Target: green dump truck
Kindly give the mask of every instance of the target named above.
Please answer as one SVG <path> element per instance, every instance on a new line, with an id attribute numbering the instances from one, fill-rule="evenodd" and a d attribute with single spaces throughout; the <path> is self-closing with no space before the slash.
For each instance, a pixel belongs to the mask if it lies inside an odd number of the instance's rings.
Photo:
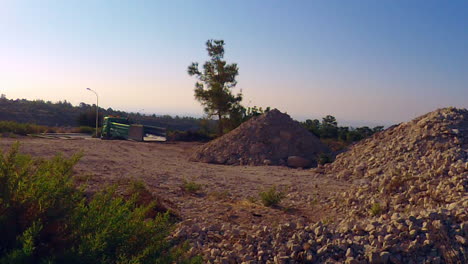
<path id="1" fill-rule="evenodd" d="M 166 129 L 160 127 L 150 126 L 135 124 L 131 124 L 128 118 L 117 117 L 111 116 L 104 117 L 103 125 L 101 133 L 101 139 L 120 139 L 127 140 L 142 141 L 154 139 L 165 140 L 166 136 Z"/>

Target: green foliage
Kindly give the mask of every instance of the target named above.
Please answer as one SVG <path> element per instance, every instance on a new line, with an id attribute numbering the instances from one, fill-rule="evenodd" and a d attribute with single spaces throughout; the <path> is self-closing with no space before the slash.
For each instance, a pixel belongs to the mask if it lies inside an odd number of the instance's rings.
<path id="1" fill-rule="evenodd" d="M 0 120 L 14 121 L 20 123 L 35 123 L 39 125 L 49 126 L 72 127 L 79 126 L 80 123 L 91 127 L 95 127 L 96 110 L 96 106 L 84 103 L 74 106 L 66 101 L 59 101 L 54 103 L 49 101 L 38 100 L 14 99 L 0 98 Z M 162 127 L 175 130 L 195 130 L 200 128 L 200 118 L 172 116 L 166 115 L 144 115 L 116 110 L 109 108 L 105 109 L 100 107 L 99 110 L 100 116 L 113 115 L 115 116 L 128 117 L 136 123 L 153 126 Z"/>
<path id="2" fill-rule="evenodd" d="M 95 132 L 95 127 L 85 126 L 81 126 L 76 129 L 76 132 L 81 133 L 90 134 L 94 134 Z"/>
<path id="3" fill-rule="evenodd" d="M 267 190 L 259 193 L 259 195 L 263 205 L 265 206 L 272 207 L 277 206 L 280 202 L 285 196 L 286 195 L 282 192 L 278 191 L 277 190 L 275 185 Z"/>
<path id="4" fill-rule="evenodd" d="M 336 118 L 330 115 L 328 115 L 322 119 L 322 122 L 320 126 L 320 136 L 323 138 L 336 138 L 338 135 L 338 127 L 337 123 Z"/>
<path id="5" fill-rule="evenodd" d="M 384 130 L 384 126 L 377 126 L 372 129 L 372 133 L 382 132 Z"/>
<path id="6" fill-rule="evenodd" d="M 254 107 L 250 107 L 246 108 L 246 110 L 244 116 L 244 120 L 242 121 L 246 121 L 252 118 L 253 117 L 259 116 L 270 111 L 271 109 L 270 107 L 266 107 L 264 110 L 262 107 L 252 106 Z"/>
<path id="7" fill-rule="evenodd" d="M 370 136 L 377 132 L 382 131 L 381 126 L 372 129 L 366 126 L 362 127 L 359 127 L 354 130 L 350 131 L 347 135 L 347 140 L 351 142 L 353 142 L 361 140 Z"/>
<path id="8" fill-rule="evenodd" d="M 90 202 L 82 200 L 74 211 L 72 220 L 73 232 L 73 236 L 80 238 L 80 242 L 69 252 L 70 256 L 64 257 L 68 262 L 74 259 L 79 259 L 79 263 L 114 263 L 119 262 L 150 263 L 153 259 L 170 260 L 170 256 L 160 256 L 160 254 L 169 248 L 169 243 L 165 239 L 170 230 L 170 224 L 168 214 L 160 214 L 150 221 L 145 221 L 146 216 L 152 205 L 141 207 L 136 207 L 134 199 L 126 201 L 121 198 L 114 198 L 115 194 L 114 190 L 106 190 L 108 191 L 96 194 Z"/>
<path id="9" fill-rule="evenodd" d="M 209 135 L 214 136 L 216 135 L 217 127 L 217 122 L 214 120 L 212 120 L 205 118 L 204 119 L 200 119 L 199 124 L 199 128 L 198 132 L 205 135 Z"/>
<path id="10" fill-rule="evenodd" d="M 383 131 L 383 126 L 377 126 L 372 129 L 366 126 L 354 128 L 338 126 L 335 116 L 328 115 L 323 118 L 321 123 L 318 119 L 312 120 L 308 119 L 300 124 L 304 125 L 302 126 L 318 137 L 322 139 L 326 144 L 331 143 L 335 146 L 330 146 L 332 149 L 336 147 L 335 151 L 343 148 L 342 144 L 338 144 L 338 143 L 334 141 L 340 141 L 348 145 L 352 143 L 352 142 L 356 142 L 371 136 L 375 133 Z"/>
<path id="11" fill-rule="evenodd" d="M 83 112 L 79 114 L 77 119 L 77 123 L 79 126 L 96 127 L 96 107 L 93 108 L 95 109 L 90 109 Z M 98 127 L 102 127 L 103 117 L 104 117 L 103 112 L 98 112 Z"/>
<path id="12" fill-rule="evenodd" d="M 190 262 L 182 257 L 184 250 L 167 238 L 172 226 L 167 213 L 148 219 L 148 212 L 152 209 L 153 204 L 142 206 L 136 204 L 137 195 L 127 200 L 117 196 L 114 187 L 98 193 L 90 199 L 85 198 L 84 192 L 75 186 L 72 176 L 73 167 L 81 156 L 75 155 L 69 159 L 59 156 L 49 160 L 35 160 L 28 156 L 19 154 L 17 144 L 7 153 L 0 153 L 0 232 L 2 236 L 0 242 L 0 263 L 157 263 Z"/>
<path id="13" fill-rule="evenodd" d="M 216 135 L 212 134 L 208 134 L 201 130 L 197 131 L 173 131 L 171 130 L 166 132 L 166 137 L 168 141 L 178 141 L 195 142 L 193 141 L 205 142 L 209 141 L 215 138 Z"/>
<path id="14" fill-rule="evenodd" d="M 381 214 L 382 213 L 382 209 L 380 204 L 379 203 L 375 203 L 371 206 L 370 210 L 370 214 L 373 216 L 377 216 Z"/>
<path id="15" fill-rule="evenodd" d="M 229 113 L 229 119 L 225 121 L 225 132 L 228 132 L 234 129 L 244 122 L 245 122 L 254 117 L 259 116 L 265 113 L 270 111 L 270 107 L 267 107 L 264 109 L 261 107 L 254 106 L 245 108 L 245 107 L 239 104 L 237 104 L 237 105 L 233 107 Z"/>
<path id="16" fill-rule="evenodd" d="M 328 163 L 332 163 L 334 160 L 333 156 L 330 154 L 326 153 L 322 153 L 318 156 L 317 160 L 318 164 L 322 164 L 321 165 Z"/>
<path id="17" fill-rule="evenodd" d="M 41 133 L 47 132 L 49 129 L 48 127 L 36 125 L 34 124 L 23 124 L 12 121 L 0 121 L 0 133 L 12 133 L 18 135 L 23 135 Z"/>
<path id="18" fill-rule="evenodd" d="M 202 184 L 196 183 L 195 181 L 191 180 L 184 179 L 183 182 L 182 187 L 186 192 L 193 193 L 197 193 L 203 187 Z"/>
<path id="19" fill-rule="evenodd" d="M 203 66 L 203 72 L 199 70 L 199 66 L 196 62 L 191 64 L 188 68 L 188 74 L 191 76 L 196 76 L 198 80 L 195 85 L 195 98 L 203 105 L 205 113 L 210 117 L 214 116 L 218 117 L 218 132 L 221 136 L 224 131 L 223 126 L 226 118 L 229 114 L 242 100 L 242 94 L 233 95 L 231 89 L 235 87 L 237 83 L 236 78 L 238 74 L 238 68 L 237 64 L 227 64 L 224 58 L 224 40 L 208 40 L 206 43 L 208 54 L 211 58 Z"/>
<path id="20" fill-rule="evenodd" d="M 302 123 L 303 126 L 312 133 L 318 137 L 320 137 L 320 121 L 317 119 L 312 120 L 308 119 L 306 121 Z"/>
<path id="21" fill-rule="evenodd" d="M 327 138 L 329 139 L 324 139 L 320 138 L 321 142 L 328 146 L 333 152 L 339 152 L 346 149 L 351 143 L 352 142 L 344 141 L 339 139 L 335 139 Z"/>

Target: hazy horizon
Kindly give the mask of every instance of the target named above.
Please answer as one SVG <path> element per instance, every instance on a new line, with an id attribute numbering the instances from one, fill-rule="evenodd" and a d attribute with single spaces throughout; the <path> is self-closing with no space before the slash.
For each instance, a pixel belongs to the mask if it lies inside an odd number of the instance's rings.
<path id="1" fill-rule="evenodd" d="M 122 111 L 129 113 L 145 115 L 152 115 L 154 114 L 158 116 L 169 115 L 173 117 L 179 116 L 180 117 L 206 118 L 206 115 L 203 113 L 198 114 L 178 112 L 163 112 L 165 111 L 153 112 L 148 111 L 145 109 L 124 109 L 116 108 L 111 106 L 107 107 L 105 106 L 99 105 L 99 107 L 105 109 L 112 108 L 113 110 Z M 401 123 L 410 121 L 420 115 L 418 115 L 411 117 L 407 120 L 403 120 L 399 122 L 393 123 L 386 123 L 379 121 L 357 120 L 346 120 L 342 119 L 338 116 L 335 116 L 338 122 L 338 126 L 345 126 L 354 127 L 366 126 L 370 127 L 381 126 L 387 127 Z M 46 100 L 42 98 L 31 99 L 23 98 L 10 98 L 6 97 L 9 100 L 20 100 L 24 99 L 29 100 L 41 100 L 46 102 L 50 101 L 53 103 L 57 103 L 60 101 L 66 101 L 72 104 L 73 106 L 77 106 L 81 103 L 85 103 L 94 106 L 97 102 L 85 102 L 73 103 L 65 99 L 56 101 Z M 301 122 L 307 119 L 317 119 L 321 121 L 324 116 L 316 116 L 298 115 L 294 116 L 281 109 L 277 109 L 291 116 L 293 119 Z"/>
<path id="2" fill-rule="evenodd" d="M 226 61 L 240 65 L 236 92 L 242 89 L 244 96 L 243 105 L 278 108 L 299 120 L 320 118 L 328 114 L 335 116 L 341 124 L 389 125 L 410 120 L 424 113 L 448 106 L 468 108 L 468 18 L 468 2 L 464 1 L 300 1 L 288 2 L 280 1 L 262 2 L 240 1 L 232 3 L 213 1 L 133 1 L 115 3 L 110 1 L 22 1 L 0 2 L 0 27 L 4 41 L 0 42 L 0 92 L 10 99 L 23 98 L 30 100 L 39 99 L 50 101 L 66 100 L 75 105 L 81 102 L 95 104 L 95 95 L 85 89 L 90 87 L 99 93 L 101 107 L 128 111 L 174 115 L 203 116 L 202 106 L 193 97 L 194 80 L 185 72 L 191 62 L 203 63 L 208 59 L 204 43 L 209 39 L 225 39 Z"/>

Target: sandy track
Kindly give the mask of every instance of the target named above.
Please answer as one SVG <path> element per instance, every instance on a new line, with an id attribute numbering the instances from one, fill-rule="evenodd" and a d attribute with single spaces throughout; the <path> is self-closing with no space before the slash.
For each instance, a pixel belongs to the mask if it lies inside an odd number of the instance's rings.
<path id="1" fill-rule="evenodd" d="M 327 201 L 331 193 L 343 191 L 349 187 L 347 183 L 337 181 L 311 171 L 272 166 L 226 166 L 192 162 L 188 161 L 189 156 L 200 143 L 147 143 L 127 141 L 112 141 L 89 139 L 65 140 L 22 137 L 14 139 L 8 138 L 0 138 L 0 148 L 4 151 L 17 140 L 21 143 L 21 152 L 40 157 L 51 157 L 59 153 L 69 156 L 80 151 L 84 155 L 75 168 L 76 175 L 89 177 L 90 190 L 94 191 L 110 184 L 126 185 L 132 178 L 144 181 L 153 193 L 173 203 L 183 220 L 192 220 L 202 223 L 219 222 L 227 222 L 247 227 L 253 224 L 272 225 L 302 219 L 307 222 L 336 218 L 338 214 Z M 252 199 L 258 199 L 258 193 L 274 184 L 286 192 L 288 196 L 281 202 L 281 208 L 272 209 L 264 207 L 258 202 L 252 203 Z M 203 184 L 201 192 L 197 195 L 184 192 L 181 187 L 184 178 Z"/>

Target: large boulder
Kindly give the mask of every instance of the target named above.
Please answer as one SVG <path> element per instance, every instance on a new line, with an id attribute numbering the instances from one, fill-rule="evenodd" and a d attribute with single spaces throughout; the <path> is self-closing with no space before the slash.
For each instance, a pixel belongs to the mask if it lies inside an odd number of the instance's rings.
<path id="1" fill-rule="evenodd" d="M 304 168 L 308 167 L 312 164 L 311 160 L 298 156 L 289 156 L 287 160 L 287 164 L 289 167 L 298 168 Z"/>

